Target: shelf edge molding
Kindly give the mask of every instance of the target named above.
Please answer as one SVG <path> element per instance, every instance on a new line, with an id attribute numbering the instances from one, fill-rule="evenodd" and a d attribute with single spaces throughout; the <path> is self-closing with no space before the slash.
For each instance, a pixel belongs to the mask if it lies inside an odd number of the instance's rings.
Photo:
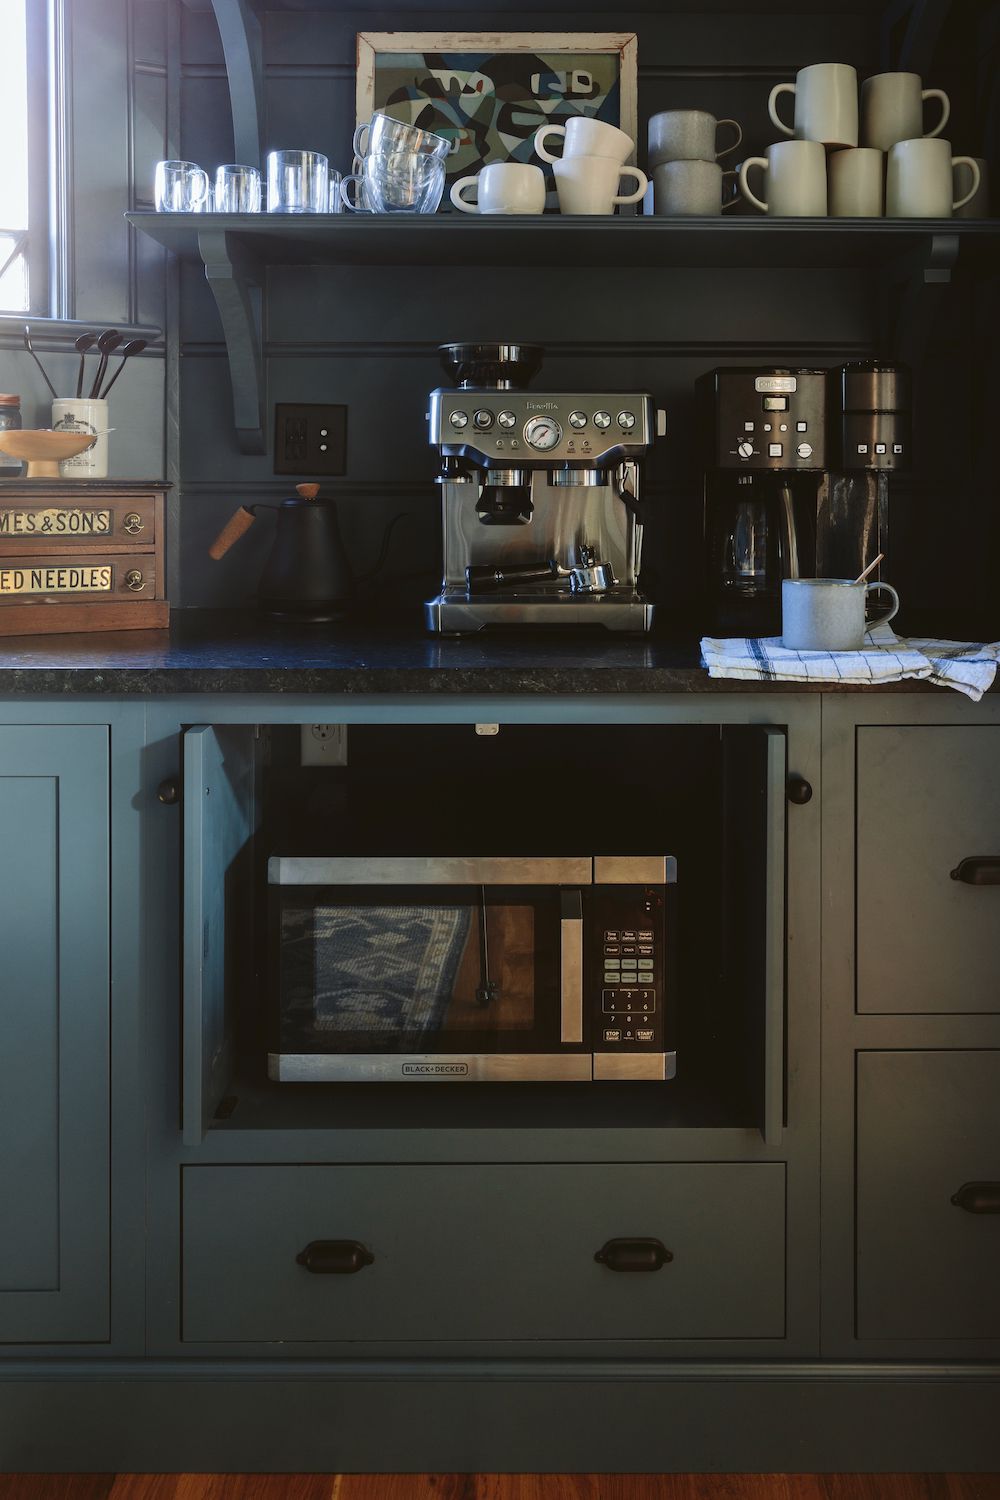
<path id="1" fill-rule="evenodd" d="M 198 234 L 199 249 L 204 263 L 206 277 L 220 315 L 227 352 L 231 379 L 234 421 L 239 449 L 246 454 L 263 454 L 268 450 L 264 422 L 266 407 L 266 382 L 261 339 L 261 292 L 264 271 L 229 232 L 205 231 Z"/>

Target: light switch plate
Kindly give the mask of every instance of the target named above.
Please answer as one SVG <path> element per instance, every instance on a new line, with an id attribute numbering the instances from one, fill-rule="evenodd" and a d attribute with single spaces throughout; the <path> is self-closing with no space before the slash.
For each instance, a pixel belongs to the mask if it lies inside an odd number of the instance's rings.
<path id="1" fill-rule="evenodd" d="M 275 407 L 274 473 L 302 476 L 343 475 L 346 471 L 347 406 L 343 405 L 278 403 Z"/>

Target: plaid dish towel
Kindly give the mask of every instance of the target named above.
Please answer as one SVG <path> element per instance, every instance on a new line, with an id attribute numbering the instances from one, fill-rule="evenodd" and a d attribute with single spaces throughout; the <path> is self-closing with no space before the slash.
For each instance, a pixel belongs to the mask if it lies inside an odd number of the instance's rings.
<path id="1" fill-rule="evenodd" d="M 825 682 L 861 686 L 916 679 L 954 688 L 977 702 L 993 683 L 1000 657 L 1000 642 L 986 645 L 930 639 L 905 639 L 897 637 L 888 625 L 879 625 L 866 634 L 864 649 L 854 652 L 805 652 L 786 649 L 779 638 L 703 638 L 701 644 L 702 660 L 711 677 L 758 681 L 782 681 Z"/>

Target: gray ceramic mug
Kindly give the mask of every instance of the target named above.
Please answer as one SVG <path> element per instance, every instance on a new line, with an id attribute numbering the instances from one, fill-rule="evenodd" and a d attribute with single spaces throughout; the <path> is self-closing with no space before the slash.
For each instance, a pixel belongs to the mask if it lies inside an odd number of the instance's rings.
<path id="1" fill-rule="evenodd" d="M 783 579 L 782 584 L 782 646 L 797 651 L 834 652 L 858 650 L 863 648 L 866 629 L 891 621 L 899 610 L 899 596 L 891 585 L 881 582 L 867 584 L 843 579 Z M 893 601 L 888 610 L 866 622 L 866 601 L 869 594 L 881 590 L 887 592 Z"/>
<path id="2" fill-rule="evenodd" d="M 733 192 L 723 201 L 724 179 L 736 179 L 738 174 L 734 171 L 724 172 L 718 163 L 699 160 L 669 161 L 656 167 L 652 172 L 654 213 L 668 216 L 717 216 L 740 199 L 733 180 L 730 185 Z"/>
<path id="3" fill-rule="evenodd" d="M 718 119 L 705 111 L 688 109 L 663 111 L 652 116 L 648 123 L 648 168 L 651 173 L 658 165 L 677 160 L 715 162 L 732 153 L 742 141 L 742 130 L 738 122 L 732 119 Z M 717 144 L 718 130 L 724 126 L 730 127 L 736 132 L 733 141 L 720 149 Z"/>

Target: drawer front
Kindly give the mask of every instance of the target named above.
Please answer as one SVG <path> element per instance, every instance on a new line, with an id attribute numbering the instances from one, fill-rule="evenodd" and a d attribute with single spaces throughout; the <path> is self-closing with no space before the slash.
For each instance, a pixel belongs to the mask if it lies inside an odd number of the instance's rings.
<path id="1" fill-rule="evenodd" d="M 428 1340 L 781 1338 L 784 1333 L 784 1167 L 780 1164 L 611 1165 L 607 1166 L 192 1166 L 183 1172 L 183 1337 L 190 1341 L 232 1342 Z M 674 1257 L 655 1272 L 614 1272 L 594 1258 L 608 1240 L 623 1237 L 658 1238 Z M 359 1241 L 375 1259 L 353 1274 L 313 1274 L 295 1260 L 309 1243 L 327 1240 Z"/>
<path id="2" fill-rule="evenodd" d="M 133 553 L 45 556 L 0 558 L 0 607 L 54 600 L 64 603 L 92 603 L 107 600 L 142 600 L 158 598 L 159 577 L 154 553 Z"/>
<path id="3" fill-rule="evenodd" d="M 951 873 L 966 857 L 1000 855 L 1000 727 L 863 728 L 858 730 L 857 791 L 857 993 L 861 1013 L 968 1013 L 1000 1011 L 1000 965 L 994 937 L 1000 920 L 1000 886 L 978 886 L 951 879 Z"/>
<path id="4" fill-rule="evenodd" d="M 83 546 L 96 549 L 118 547 L 130 549 L 153 548 L 157 542 L 156 497 L 151 494 L 93 496 L 70 502 L 62 494 L 37 499 L 15 499 L 0 501 L 0 556 L 20 555 L 43 550 L 50 556 Z"/>
<path id="5" fill-rule="evenodd" d="M 864 1052 L 858 1055 L 857 1144 L 857 1333 L 860 1338 L 899 1339 L 1000 1339 L 1000 1213 L 971 1212 L 951 1201 L 965 1184 L 993 1182 L 1000 1193 L 1000 1051 Z"/>

